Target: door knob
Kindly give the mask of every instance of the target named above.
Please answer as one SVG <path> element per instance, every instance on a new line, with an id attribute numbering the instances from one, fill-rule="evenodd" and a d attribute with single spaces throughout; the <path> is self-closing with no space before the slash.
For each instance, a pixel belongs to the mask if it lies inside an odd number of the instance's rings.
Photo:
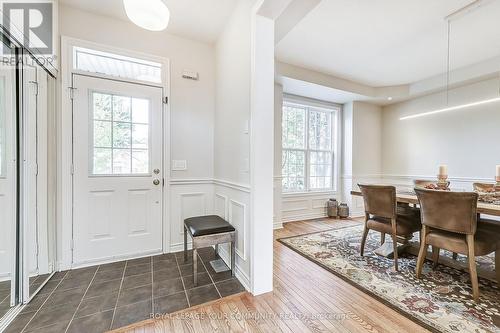
<path id="1" fill-rule="evenodd" d="M 154 185 L 159 185 L 160 184 L 160 180 L 158 179 L 154 179 L 153 182 Z"/>
<path id="2" fill-rule="evenodd" d="M 160 172 L 160 170 L 159 169 L 155 169 L 153 170 L 154 174 L 159 174 Z"/>

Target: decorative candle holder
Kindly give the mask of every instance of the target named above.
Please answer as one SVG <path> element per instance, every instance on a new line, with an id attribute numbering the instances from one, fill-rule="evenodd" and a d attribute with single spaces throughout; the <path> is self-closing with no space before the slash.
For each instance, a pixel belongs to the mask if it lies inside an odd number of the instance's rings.
<path id="1" fill-rule="evenodd" d="M 449 188 L 448 175 L 439 175 L 437 176 L 438 180 L 437 185 L 440 190 L 448 190 Z"/>

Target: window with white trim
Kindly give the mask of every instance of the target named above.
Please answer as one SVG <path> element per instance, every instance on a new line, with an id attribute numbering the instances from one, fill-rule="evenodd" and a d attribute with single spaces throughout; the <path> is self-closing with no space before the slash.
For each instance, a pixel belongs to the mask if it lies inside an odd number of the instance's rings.
<path id="1" fill-rule="evenodd" d="M 125 96 L 121 96 L 99 92 L 92 92 L 92 99 L 92 171 L 93 175 L 149 174 L 149 136 L 150 100 Z"/>
<path id="2" fill-rule="evenodd" d="M 162 83 L 162 64 L 137 58 L 130 57 L 81 47 L 73 47 L 73 65 L 75 70 L 111 76 L 125 79 L 129 79 L 159 84 Z"/>
<path id="3" fill-rule="evenodd" d="M 334 190 L 336 185 L 335 176 L 335 149 L 338 121 L 337 123 L 338 108 L 321 107 L 311 104 L 284 101 L 282 115 L 282 187 L 284 192 L 298 192 Z"/>

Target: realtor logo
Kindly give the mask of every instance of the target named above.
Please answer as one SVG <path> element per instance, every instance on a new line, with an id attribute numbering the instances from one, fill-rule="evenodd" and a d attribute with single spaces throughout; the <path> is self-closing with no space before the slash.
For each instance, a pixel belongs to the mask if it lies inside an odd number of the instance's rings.
<path id="1" fill-rule="evenodd" d="M 50 1 L 28 2 L 6 1 L 2 1 L 2 14 L 3 24 L 7 31 L 27 48 L 38 50 L 38 54 L 52 54 L 53 48 L 53 3 Z"/>

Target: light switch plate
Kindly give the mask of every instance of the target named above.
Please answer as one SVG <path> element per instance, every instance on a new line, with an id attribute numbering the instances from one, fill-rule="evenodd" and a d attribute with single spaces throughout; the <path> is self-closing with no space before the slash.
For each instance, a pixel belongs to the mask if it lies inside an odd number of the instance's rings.
<path id="1" fill-rule="evenodd" d="M 173 160 L 172 163 L 172 171 L 182 171 L 187 170 L 187 161 L 185 160 Z"/>

